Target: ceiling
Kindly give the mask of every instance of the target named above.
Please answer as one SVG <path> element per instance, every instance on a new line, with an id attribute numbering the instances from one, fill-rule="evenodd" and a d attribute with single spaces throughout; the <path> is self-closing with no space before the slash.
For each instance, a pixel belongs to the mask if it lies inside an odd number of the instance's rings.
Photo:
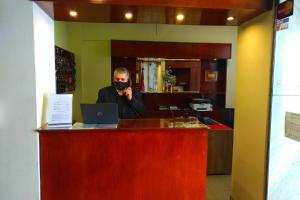
<path id="1" fill-rule="evenodd" d="M 163 24 L 203 25 L 238 25 L 272 8 L 272 0 L 138 0 L 49 0 L 45 1 L 35 0 L 53 19 L 60 21 L 97 22 L 106 23 L 140 23 Z M 176 15 L 181 12 L 185 17 L 182 22 L 176 21 Z M 134 15 L 131 20 L 125 19 L 124 14 L 129 11 Z M 78 12 L 78 17 L 71 17 L 69 14 L 70 9 Z M 228 21 L 226 20 L 228 16 L 233 16 L 236 18 L 232 21 Z"/>

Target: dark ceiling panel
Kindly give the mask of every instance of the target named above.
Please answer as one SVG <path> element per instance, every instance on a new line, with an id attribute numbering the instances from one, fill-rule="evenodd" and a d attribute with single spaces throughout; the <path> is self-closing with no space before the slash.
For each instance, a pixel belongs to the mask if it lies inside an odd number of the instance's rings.
<path id="1" fill-rule="evenodd" d="M 112 20 L 110 20 L 110 15 L 111 11 L 109 5 L 105 5 L 85 4 L 74 4 L 76 3 L 68 4 L 60 4 L 54 3 L 54 16 L 55 20 L 62 21 L 69 21 L 90 22 L 99 22 L 108 23 Z M 78 12 L 78 16 L 74 18 L 69 16 L 69 12 L 70 10 L 74 10 Z"/>
<path id="2" fill-rule="evenodd" d="M 226 24 L 229 10 L 219 9 L 205 9 L 202 11 L 201 20 L 201 25 L 224 25 Z"/>
<path id="3" fill-rule="evenodd" d="M 136 6 L 123 6 L 113 5 L 111 6 L 110 21 L 112 23 L 136 23 L 137 19 L 137 15 L 138 9 Z M 132 19 L 129 20 L 124 17 L 126 12 L 131 12 L 133 15 Z"/>
<path id="4" fill-rule="evenodd" d="M 137 23 L 144 23 L 161 24 L 166 24 L 166 12 L 167 8 L 161 7 L 140 7 L 142 6 L 138 7 L 137 18 Z"/>
<path id="5" fill-rule="evenodd" d="M 37 1 L 48 14 L 54 9 L 54 19 L 60 21 L 96 22 L 103 23 L 139 23 L 162 24 L 202 25 L 238 25 L 268 10 L 269 3 L 271 0 L 218 0 L 197 0 L 187 1 L 177 0 L 160 1 L 156 0 L 142 0 L 133 2 L 130 0 L 121 1 L 113 0 L 53 0 L 53 8 L 51 8 L 51 0 L 46 3 L 42 1 Z M 185 19 L 181 22 L 176 21 L 176 16 L 179 12 L 185 14 Z M 133 18 L 130 20 L 125 19 L 124 15 L 127 10 L 133 13 Z M 78 17 L 73 18 L 68 15 L 70 10 L 76 10 L 78 13 Z M 231 15 L 236 17 L 235 21 L 229 22 L 225 19 Z M 173 2 L 172 6 L 159 6 L 170 4 Z M 180 7 L 178 6 L 182 4 L 185 6 Z M 109 5 L 106 3 L 112 3 Z M 253 7 L 257 7 L 254 10 Z"/>
<path id="6" fill-rule="evenodd" d="M 47 0 L 59 3 L 91 3 L 95 4 L 124 5 L 147 6 L 173 7 L 177 7 L 198 8 L 204 8 L 227 9 L 271 9 L 273 0 L 138 0 L 140 1 L 134 0 Z"/>

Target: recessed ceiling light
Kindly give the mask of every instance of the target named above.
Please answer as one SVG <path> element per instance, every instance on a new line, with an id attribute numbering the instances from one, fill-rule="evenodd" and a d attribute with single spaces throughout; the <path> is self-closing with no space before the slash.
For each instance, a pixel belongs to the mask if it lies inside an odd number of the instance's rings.
<path id="1" fill-rule="evenodd" d="M 176 18 L 178 21 L 182 21 L 183 20 L 185 16 L 182 14 L 177 14 Z"/>
<path id="2" fill-rule="evenodd" d="M 133 15 L 131 12 L 126 12 L 125 14 L 125 18 L 129 20 L 132 19 Z"/>
<path id="3" fill-rule="evenodd" d="M 236 18 L 234 16 L 230 16 L 228 17 L 227 18 L 228 21 L 232 21 Z"/>
<path id="4" fill-rule="evenodd" d="M 72 10 L 69 12 L 70 16 L 75 17 L 79 14 L 76 12 L 77 11 Z"/>

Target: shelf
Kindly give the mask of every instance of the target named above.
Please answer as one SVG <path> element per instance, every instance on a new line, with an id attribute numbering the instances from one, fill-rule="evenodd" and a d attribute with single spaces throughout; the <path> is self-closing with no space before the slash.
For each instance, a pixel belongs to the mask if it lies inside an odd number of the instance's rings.
<path id="1" fill-rule="evenodd" d="M 206 97 L 204 96 L 209 96 L 222 95 L 226 95 L 226 93 L 224 92 L 212 92 L 210 93 L 206 92 L 206 93 L 195 91 L 187 91 L 183 92 L 141 92 L 141 94 L 146 96 L 148 95 L 152 95 L 150 96 L 155 95 L 184 95 L 188 96 L 193 95 L 191 96 L 195 95 L 199 95 L 203 96 L 204 99 Z"/>
<path id="2" fill-rule="evenodd" d="M 201 92 L 197 91 L 184 91 L 180 92 L 140 92 L 143 94 L 201 94 Z"/>

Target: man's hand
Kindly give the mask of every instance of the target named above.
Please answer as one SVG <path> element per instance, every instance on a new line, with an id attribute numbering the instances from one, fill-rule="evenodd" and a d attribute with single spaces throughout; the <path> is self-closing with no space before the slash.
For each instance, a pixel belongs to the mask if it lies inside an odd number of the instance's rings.
<path id="1" fill-rule="evenodd" d="M 132 89 L 133 88 L 129 87 L 125 89 L 125 94 L 128 100 L 131 101 L 132 99 Z"/>

